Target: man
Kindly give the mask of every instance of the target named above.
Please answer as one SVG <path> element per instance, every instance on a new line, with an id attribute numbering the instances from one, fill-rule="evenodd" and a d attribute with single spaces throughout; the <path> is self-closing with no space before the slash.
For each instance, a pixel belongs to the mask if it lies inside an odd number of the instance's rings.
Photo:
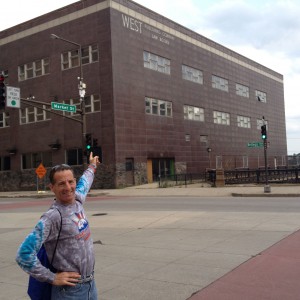
<path id="1" fill-rule="evenodd" d="M 100 164 L 98 156 L 93 157 L 93 153 L 91 153 L 89 158 L 90 162 L 88 169 L 84 172 L 76 187 L 76 180 L 72 168 L 65 164 L 58 165 L 52 168 L 49 175 L 51 191 L 55 194 L 54 202 L 48 211 L 44 213 L 32 232 L 26 238 L 19 248 L 16 259 L 17 262 L 22 269 L 33 277 L 40 281 L 45 281 L 52 284 L 52 294 L 51 299 L 56 300 L 64 299 L 93 300 L 97 300 L 97 291 L 93 277 L 95 261 L 93 247 L 93 242 L 90 236 L 90 231 L 89 224 L 86 218 L 83 207 L 87 194 L 92 184 L 97 166 Z M 41 264 L 37 257 L 37 253 L 41 247 L 43 243 L 44 245 L 50 262 L 55 251 L 54 258 L 52 265 L 57 271 L 55 274 Z M 61 230 L 59 235 L 60 226 Z M 57 243 L 58 234 L 59 238 Z"/>

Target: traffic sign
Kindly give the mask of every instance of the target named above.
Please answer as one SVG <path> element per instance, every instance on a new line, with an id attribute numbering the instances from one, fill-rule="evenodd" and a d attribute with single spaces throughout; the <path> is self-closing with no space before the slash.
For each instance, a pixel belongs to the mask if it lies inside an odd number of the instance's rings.
<path id="1" fill-rule="evenodd" d="M 16 108 L 20 108 L 20 88 L 16 87 L 8 86 L 6 86 L 6 107 Z"/>
<path id="2" fill-rule="evenodd" d="M 47 171 L 41 162 L 40 164 L 36 169 L 35 171 L 38 177 L 41 179 L 44 177 L 47 172 Z"/>
<path id="3" fill-rule="evenodd" d="M 76 105 L 71 105 L 60 103 L 55 102 L 51 102 L 51 107 L 53 110 L 57 110 L 71 112 L 75 113 L 76 111 Z"/>
<path id="4" fill-rule="evenodd" d="M 262 142 L 250 142 L 246 145 L 251 148 L 262 147 L 264 146 L 264 143 Z"/>

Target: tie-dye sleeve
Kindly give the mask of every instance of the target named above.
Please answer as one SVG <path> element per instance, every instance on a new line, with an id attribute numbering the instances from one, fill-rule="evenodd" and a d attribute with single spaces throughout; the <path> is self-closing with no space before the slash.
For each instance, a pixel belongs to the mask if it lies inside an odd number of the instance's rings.
<path id="1" fill-rule="evenodd" d="M 85 200 L 88 193 L 90 189 L 94 179 L 94 175 L 96 168 L 96 166 L 92 164 L 88 166 L 88 167 L 80 178 L 77 184 L 76 189 L 76 200 L 78 200 L 82 203 L 84 203 Z"/>
<path id="2" fill-rule="evenodd" d="M 49 234 L 51 226 L 51 222 L 45 218 L 41 218 L 37 224 L 34 229 L 25 239 L 19 248 L 17 252 L 16 261 L 18 264 L 24 271 L 40 281 L 46 281 L 52 283 L 56 275 L 42 265 L 37 257 L 37 254 L 42 245 Z"/>

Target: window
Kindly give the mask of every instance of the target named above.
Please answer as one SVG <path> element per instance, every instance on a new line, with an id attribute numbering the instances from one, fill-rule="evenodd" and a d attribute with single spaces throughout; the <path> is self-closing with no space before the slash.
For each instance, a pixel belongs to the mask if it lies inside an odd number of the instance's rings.
<path id="1" fill-rule="evenodd" d="M 100 96 L 98 95 L 92 95 L 84 98 L 85 104 L 85 109 L 86 113 L 96 112 L 97 111 L 101 111 L 101 103 Z"/>
<path id="2" fill-rule="evenodd" d="M 10 170 L 10 157 L 8 156 L 3 156 L 5 157 L 0 157 L 0 171 L 6 171 Z"/>
<path id="3" fill-rule="evenodd" d="M 182 78 L 186 80 L 188 80 L 199 84 L 203 84 L 203 75 L 202 71 L 193 68 L 185 65 L 182 65 Z"/>
<path id="4" fill-rule="evenodd" d="M 249 117 L 241 116 L 237 116 L 237 126 L 240 127 L 247 128 L 251 128 L 251 124 L 250 119 Z"/>
<path id="5" fill-rule="evenodd" d="M 43 58 L 45 59 L 38 60 L 22 65 L 18 67 L 18 80 L 21 81 L 49 74 L 49 58 Z"/>
<path id="6" fill-rule="evenodd" d="M 46 105 L 43 105 L 43 109 L 42 108 L 34 107 L 29 107 L 22 109 L 19 110 L 20 122 L 21 125 L 24 124 L 37 122 L 42 121 L 50 120 L 50 112 L 44 110 L 45 108 L 46 110 Z"/>
<path id="7" fill-rule="evenodd" d="M 214 111 L 213 113 L 214 119 L 214 123 L 217 124 L 226 125 L 230 125 L 230 114 L 224 112 Z"/>
<path id="8" fill-rule="evenodd" d="M 249 98 L 249 87 L 239 84 L 236 84 L 236 94 L 243 97 Z"/>
<path id="9" fill-rule="evenodd" d="M 255 93 L 255 95 L 258 101 L 261 102 L 266 103 L 267 101 L 267 97 L 266 93 L 256 90 Z"/>
<path id="10" fill-rule="evenodd" d="M 201 121 L 204 122 L 204 109 L 202 108 L 192 106 L 184 105 L 184 119 L 189 120 Z"/>
<path id="11" fill-rule="evenodd" d="M 172 102 L 161 100 L 145 97 L 145 110 L 146 114 L 158 115 L 161 116 L 172 117 Z"/>
<path id="12" fill-rule="evenodd" d="M 144 67 L 147 68 L 163 73 L 168 74 L 170 74 L 170 60 L 151 53 L 149 52 L 144 51 L 143 54 L 144 63 Z"/>
<path id="13" fill-rule="evenodd" d="M 214 75 L 212 75 L 212 87 L 218 89 L 228 92 L 229 88 L 228 87 L 228 80 L 225 79 Z"/>
<path id="14" fill-rule="evenodd" d="M 204 144 L 207 144 L 208 142 L 208 136 L 206 135 L 200 135 L 200 142 Z"/>
<path id="15" fill-rule="evenodd" d="M 89 95 L 91 96 L 86 96 L 84 97 L 85 105 L 85 112 L 88 113 L 96 112 L 101 111 L 101 100 L 99 95 Z M 77 99 L 72 99 L 66 100 L 62 103 L 70 105 L 75 105 L 76 107 L 76 112 L 68 112 L 64 111 L 63 114 L 65 115 L 72 116 L 79 115 L 79 111 L 81 108 L 81 103 L 79 98 Z"/>
<path id="16" fill-rule="evenodd" d="M 128 171 L 133 171 L 134 169 L 134 159 L 132 158 L 126 158 L 125 165 L 125 170 Z"/>
<path id="17" fill-rule="evenodd" d="M 185 140 L 186 142 L 190 142 L 191 139 L 190 134 L 185 134 Z"/>
<path id="18" fill-rule="evenodd" d="M 28 169 L 37 168 L 41 162 L 46 167 L 51 167 L 52 165 L 52 153 L 50 152 L 39 152 L 37 153 L 31 153 L 23 154 L 22 157 L 22 169 Z"/>
<path id="19" fill-rule="evenodd" d="M 243 161 L 243 168 L 248 168 L 249 167 L 248 160 L 248 156 L 244 156 L 242 157 Z"/>
<path id="20" fill-rule="evenodd" d="M 61 54 L 61 58 L 62 70 L 64 70 L 80 66 L 79 49 L 75 49 L 77 50 L 72 50 Z M 98 46 L 97 44 L 93 44 L 86 47 L 83 47 L 81 51 L 81 59 L 82 65 L 92 63 L 98 61 L 98 56 L 99 58 L 98 51 Z"/>
<path id="21" fill-rule="evenodd" d="M 266 126 L 267 124 L 267 130 L 268 128 L 268 121 L 260 119 L 257 119 L 257 129 L 260 130 L 261 130 L 261 126 L 265 124 Z"/>
<path id="22" fill-rule="evenodd" d="M 82 163 L 82 149 L 70 149 L 68 150 L 67 151 L 67 164 L 70 165 L 81 165 Z"/>
<path id="23" fill-rule="evenodd" d="M 0 128 L 9 127 L 10 123 L 10 119 L 9 112 L 0 112 Z"/>

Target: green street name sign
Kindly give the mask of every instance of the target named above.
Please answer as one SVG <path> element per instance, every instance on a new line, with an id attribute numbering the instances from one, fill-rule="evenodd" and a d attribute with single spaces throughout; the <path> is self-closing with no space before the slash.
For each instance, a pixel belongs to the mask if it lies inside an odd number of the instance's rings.
<path id="1" fill-rule="evenodd" d="M 253 148 L 262 147 L 264 146 L 264 143 L 262 142 L 249 142 L 247 145 L 247 147 Z"/>
<path id="2" fill-rule="evenodd" d="M 51 109 L 56 110 L 71 112 L 75 113 L 76 111 L 76 105 L 71 105 L 54 102 L 51 102 Z"/>

